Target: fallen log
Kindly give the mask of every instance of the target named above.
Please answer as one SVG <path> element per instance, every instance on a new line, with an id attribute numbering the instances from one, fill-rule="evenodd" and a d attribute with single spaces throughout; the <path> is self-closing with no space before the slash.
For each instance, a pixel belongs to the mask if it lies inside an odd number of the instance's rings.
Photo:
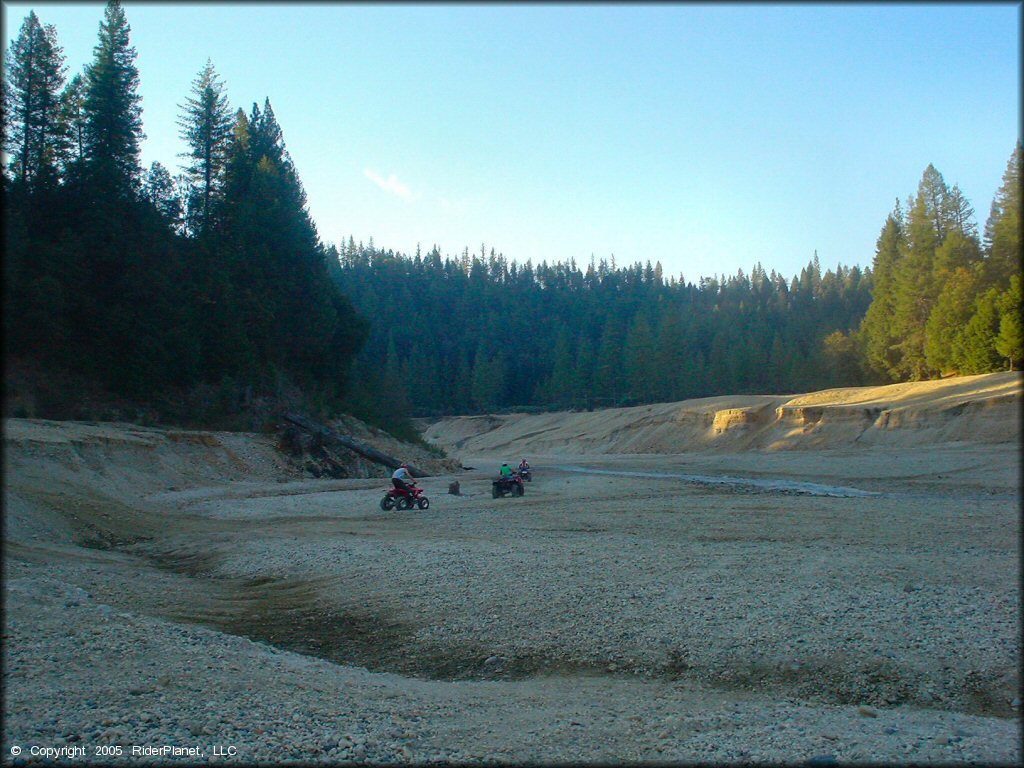
<path id="1" fill-rule="evenodd" d="M 319 435 L 328 444 L 340 445 L 353 451 L 367 459 L 375 463 L 381 464 L 393 469 L 397 468 L 403 461 L 385 453 L 357 439 L 344 435 L 299 414 L 285 413 L 282 418 L 315 435 Z M 427 472 L 405 461 L 411 474 L 416 478 L 431 476 Z"/>

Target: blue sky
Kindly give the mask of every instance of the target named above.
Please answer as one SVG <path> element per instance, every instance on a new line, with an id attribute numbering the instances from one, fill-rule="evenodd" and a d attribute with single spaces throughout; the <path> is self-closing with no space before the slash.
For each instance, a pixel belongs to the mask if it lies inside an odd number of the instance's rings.
<path id="1" fill-rule="evenodd" d="M 817 252 L 823 266 L 871 264 L 877 236 L 896 199 L 913 194 L 929 162 L 969 197 L 981 228 L 1020 131 L 1020 4 L 1003 4 L 442 5 L 444 4 L 124 3 L 141 78 L 145 165 L 155 160 L 177 172 L 182 150 L 176 120 L 198 72 L 210 57 L 234 106 L 246 109 L 269 97 L 306 190 L 312 216 L 324 241 L 360 240 L 407 253 L 437 244 L 444 255 L 492 248 L 519 263 L 612 257 L 619 265 L 660 260 L 666 272 L 690 280 L 763 266 L 792 278 Z M 5 47 L 16 34 L 29 10 L 56 27 L 71 76 L 91 60 L 104 3 L 3 2 Z"/>

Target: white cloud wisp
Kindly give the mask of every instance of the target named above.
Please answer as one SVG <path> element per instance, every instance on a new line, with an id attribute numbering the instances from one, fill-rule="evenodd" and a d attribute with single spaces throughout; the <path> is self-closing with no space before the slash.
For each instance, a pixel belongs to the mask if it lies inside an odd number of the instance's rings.
<path id="1" fill-rule="evenodd" d="M 407 201 L 411 202 L 419 199 L 421 195 L 412 191 L 408 185 L 400 181 L 394 173 L 385 178 L 372 169 L 365 169 L 363 173 L 365 177 L 371 181 L 381 189 Z"/>

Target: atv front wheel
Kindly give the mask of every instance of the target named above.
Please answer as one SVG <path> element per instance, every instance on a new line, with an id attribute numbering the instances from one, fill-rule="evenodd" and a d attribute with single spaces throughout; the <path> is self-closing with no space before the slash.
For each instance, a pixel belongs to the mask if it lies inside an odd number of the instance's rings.
<path id="1" fill-rule="evenodd" d="M 417 502 L 418 506 L 420 510 L 427 510 L 430 505 L 429 499 L 425 497 L 421 497 Z"/>

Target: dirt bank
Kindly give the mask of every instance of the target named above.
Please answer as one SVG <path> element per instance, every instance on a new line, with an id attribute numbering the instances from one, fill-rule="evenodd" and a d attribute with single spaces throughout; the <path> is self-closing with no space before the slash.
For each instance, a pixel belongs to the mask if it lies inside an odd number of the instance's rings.
<path id="1" fill-rule="evenodd" d="M 755 450 L 816 450 L 874 446 L 891 447 L 929 446 L 952 442 L 1006 443 L 1018 441 L 1023 374 L 1011 372 L 875 387 L 837 389 L 797 396 L 723 396 L 672 403 L 575 413 L 490 415 L 444 419 L 428 427 L 425 438 L 455 452 L 471 454 L 607 454 L 711 452 L 720 453 Z"/>

